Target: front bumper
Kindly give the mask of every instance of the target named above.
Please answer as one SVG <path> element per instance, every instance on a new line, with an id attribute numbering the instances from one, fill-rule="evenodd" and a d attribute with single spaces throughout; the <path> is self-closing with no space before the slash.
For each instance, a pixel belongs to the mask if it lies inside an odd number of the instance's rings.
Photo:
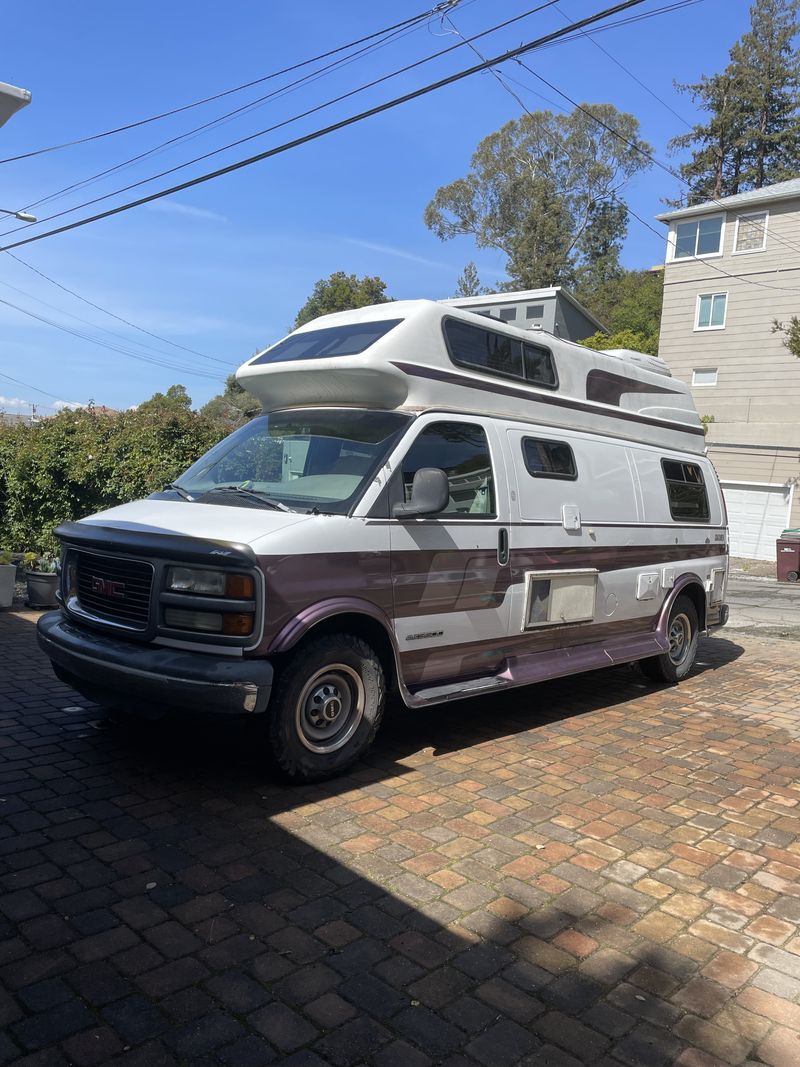
<path id="1" fill-rule="evenodd" d="M 176 707 L 199 713 L 259 713 L 265 710 L 269 701 L 274 675 L 272 664 L 262 659 L 243 659 L 135 643 L 102 635 L 71 623 L 60 610 L 41 615 L 37 624 L 37 637 L 40 646 L 50 659 L 58 677 L 89 698 L 100 703 L 123 704 L 127 710 L 150 716 L 153 707 Z"/>

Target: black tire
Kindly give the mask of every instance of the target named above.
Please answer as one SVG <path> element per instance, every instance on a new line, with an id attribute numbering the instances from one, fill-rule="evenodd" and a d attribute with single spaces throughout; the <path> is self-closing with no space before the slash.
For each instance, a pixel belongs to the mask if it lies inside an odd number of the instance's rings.
<path id="1" fill-rule="evenodd" d="M 684 678 L 691 670 L 696 656 L 699 636 L 699 623 L 696 609 L 693 603 L 688 597 L 678 596 L 671 610 L 667 627 L 667 635 L 670 642 L 670 650 L 664 654 L 639 661 L 644 675 L 651 679 L 674 684 Z"/>
<path id="2" fill-rule="evenodd" d="M 381 663 L 373 648 L 361 639 L 349 634 L 335 634 L 318 638 L 300 646 L 281 667 L 267 713 L 269 754 L 274 767 L 281 777 L 292 782 L 319 781 L 339 774 L 359 759 L 371 745 L 381 722 L 385 703 L 385 680 Z"/>
<path id="3" fill-rule="evenodd" d="M 800 577 L 800 573 L 797 571 L 790 571 L 786 576 L 787 581 L 791 583 L 797 583 Z"/>

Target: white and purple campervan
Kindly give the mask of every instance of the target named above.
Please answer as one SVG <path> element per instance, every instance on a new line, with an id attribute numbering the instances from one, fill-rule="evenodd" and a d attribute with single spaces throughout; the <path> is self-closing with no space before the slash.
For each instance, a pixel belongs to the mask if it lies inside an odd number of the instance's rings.
<path id="1" fill-rule="evenodd" d="M 724 502 L 688 388 L 656 358 L 627 351 L 601 352 L 429 301 L 387 303 L 319 318 L 247 361 L 237 380 L 263 403 L 263 413 L 210 450 L 173 484 L 150 497 L 62 526 L 61 610 L 42 616 L 37 633 L 60 678 L 91 699 L 150 714 L 154 707 L 264 715 L 266 752 L 284 776 L 301 781 L 342 771 L 367 749 L 379 726 L 387 689 L 415 708 L 636 660 L 648 676 L 676 683 L 691 669 L 699 635 L 725 623 L 728 540 Z"/>

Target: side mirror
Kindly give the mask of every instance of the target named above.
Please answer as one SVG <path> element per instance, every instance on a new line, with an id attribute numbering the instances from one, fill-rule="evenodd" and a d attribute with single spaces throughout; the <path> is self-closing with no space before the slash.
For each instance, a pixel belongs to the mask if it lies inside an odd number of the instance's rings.
<path id="1" fill-rule="evenodd" d="M 414 474 L 411 499 L 409 503 L 396 504 L 391 511 L 394 518 L 407 518 L 435 514 L 444 510 L 449 502 L 449 484 L 447 476 L 443 470 L 436 468 L 421 468 Z"/>

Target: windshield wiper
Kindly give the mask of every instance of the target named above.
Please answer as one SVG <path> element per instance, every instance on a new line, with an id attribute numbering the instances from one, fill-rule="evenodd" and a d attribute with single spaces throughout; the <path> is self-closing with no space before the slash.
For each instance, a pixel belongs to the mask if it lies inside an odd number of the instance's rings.
<path id="1" fill-rule="evenodd" d="M 237 493 L 257 502 L 262 506 L 276 510 L 287 512 L 292 511 L 289 507 L 282 503 L 257 490 L 251 489 L 238 485 L 218 485 L 206 491 L 203 495 L 208 495 L 219 492 L 232 493 Z"/>
<path id="2" fill-rule="evenodd" d="M 194 502 L 194 498 L 183 487 L 176 483 L 172 482 L 165 485 L 163 491 L 171 490 L 176 492 L 183 499 L 187 501 Z"/>

